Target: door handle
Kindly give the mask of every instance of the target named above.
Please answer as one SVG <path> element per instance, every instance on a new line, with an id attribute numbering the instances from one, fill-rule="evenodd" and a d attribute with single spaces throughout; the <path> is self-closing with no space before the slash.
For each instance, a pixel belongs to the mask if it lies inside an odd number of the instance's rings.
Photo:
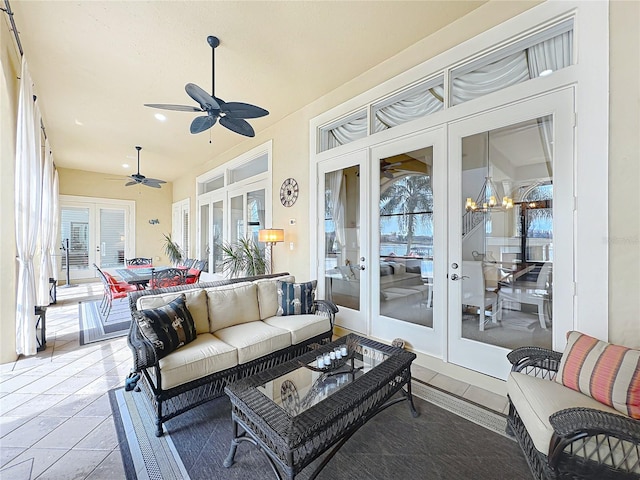
<path id="1" fill-rule="evenodd" d="M 464 275 L 460 276 L 454 273 L 450 275 L 451 280 L 456 281 L 464 279 L 469 277 Z"/>
<path id="2" fill-rule="evenodd" d="M 359 268 L 361 270 L 365 270 L 365 266 L 363 265 L 359 265 L 358 269 Z"/>

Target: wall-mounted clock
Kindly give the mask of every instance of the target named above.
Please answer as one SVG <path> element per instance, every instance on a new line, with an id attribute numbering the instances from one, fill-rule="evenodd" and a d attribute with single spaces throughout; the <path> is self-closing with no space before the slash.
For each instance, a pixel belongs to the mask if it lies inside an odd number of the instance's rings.
<path id="1" fill-rule="evenodd" d="M 293 178 L 287 178 L 282 184 L 280 191 L 280 199 L 283 206 L 287 207 L 291 207 L 296 201 L 298 197 L 299 191 L 299 187 L 297 181 Z"/>

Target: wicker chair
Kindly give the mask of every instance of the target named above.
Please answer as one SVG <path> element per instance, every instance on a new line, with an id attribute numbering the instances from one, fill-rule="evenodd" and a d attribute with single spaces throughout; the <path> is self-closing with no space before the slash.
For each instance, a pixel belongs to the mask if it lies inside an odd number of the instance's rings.
<path id="1" fill-rule="evenodd" d="M 153 263 L 151 258 L 137 257 L 138 258 L 126 259 L 125 262 L 127 268 L 146 267 L 150 267 L 154 264 Z"/>
<path id="2" fill-rule="evenodd" d="M 621 414 L 616 414 L 592 408 L 579 407 L 563 409 L 552 414 L 549 419 L 553 432 L 547 454 L 541 452 L 535 447 L 534 442 L 510 396 L 507 424 L 507 433 L 515 435 L 526 457 L 532 472 L 537 480 L 548 479 L 585 479 L 600 480 L 613 479 L 636 480 L 640 479 L 640 421 Z M 547 381 L 554 381 L 562 357 L 561 353 L 537 347 L 521 347 L 509 353 L 508 358 L 512 365 L 512 372 L 518 372 Z"/>
<path id="3" fill-rule="evenodd" d="M 152 274 L 149 286 L 150 289 L 164 288 L 173 286 L 184 285 L 186 282 L 187 274 L 187 270 L 183 268 L 175 268 L 171 267 L 157 270 L 152 268 Z"/>

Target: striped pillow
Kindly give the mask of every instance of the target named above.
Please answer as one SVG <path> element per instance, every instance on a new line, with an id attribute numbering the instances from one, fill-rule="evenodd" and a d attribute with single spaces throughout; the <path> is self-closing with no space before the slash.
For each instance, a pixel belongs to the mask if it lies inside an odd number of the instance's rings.
<path id="1" fill-rule="evenodd" d="M 314 303 L 317 280 L 304 283 L 293 283 L 281 281 L 277 281 L 276 286 L 278 297 L 278 308 L 276 314 L 278 316 L 309 314 L 315 314 L 315 305 Z"/>
<path id="2" fill-rule="evenodd" d="M 567 387 L 587 395 L 604 404 L 608 405 L 633 418 L 640 419 L 640 350 L 625 347 L 608 343 L 579 332 L 572 331 L 567 333 L 567 345 L 555 380 Z"/>

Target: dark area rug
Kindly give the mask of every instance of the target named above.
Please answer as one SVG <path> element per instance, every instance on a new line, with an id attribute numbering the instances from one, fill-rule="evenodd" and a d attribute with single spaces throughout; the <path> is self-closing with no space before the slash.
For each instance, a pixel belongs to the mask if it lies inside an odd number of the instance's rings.
<path id="1" fill-rule="evenodd" d="M 413 418 L 406 403 L 402 402 L 383 411 L 357 431 L 330 461 L 316 478 L 320 480 L 364 478 L 369 479 L 431 479 L 436 480 L 485 479 L 524 480 L 533 478 L 520 448 L 514 440 L 459 416 L 430 402 L 415 396 L 416 406 L 420 413 L 419 418 Z M 226 396 L 204 404 L 167 422 L 165 435 L 159 439 L 153 435 L 154 425 L 141 393 L 125 392 L 121 389 L 110 394 L 128 480 L 135 479 L 141 460 L 146 466 L 146 475 L 152 478 L 170 478 L 251 480 L 276 478 L 264 456 L 256 447 L 244 441 L 238 448 L 233 466 L 226 468 L 221 464 L 228 453 L 232 436 L 230 402 Z M 307 480 L 321 459 L 317 459 L 295 478 Z M 469 403 L 465 410 L 483 409 Z M 164 458 L 162 451 L 175 455 L 173 459 Z M 499 415 L 479 410 L 479 416 Z M 449 395 L 438 391 L 436 398 L 444 398 Z M 160 477 L 154 477 L 153 471 L 161 472 Z"/>
<path id="2" fill-rule="evenodd" d="M 96 342 L 126 335 L 129 329 L 131 321 L 131 314 L 127 298 L 119 300 L 114 300 L 112 308 L 107 317 L 103 316 L 99 308 L 101 301 L 88 301 L 79 303 L 79 341 L 80 345 Z"/>

